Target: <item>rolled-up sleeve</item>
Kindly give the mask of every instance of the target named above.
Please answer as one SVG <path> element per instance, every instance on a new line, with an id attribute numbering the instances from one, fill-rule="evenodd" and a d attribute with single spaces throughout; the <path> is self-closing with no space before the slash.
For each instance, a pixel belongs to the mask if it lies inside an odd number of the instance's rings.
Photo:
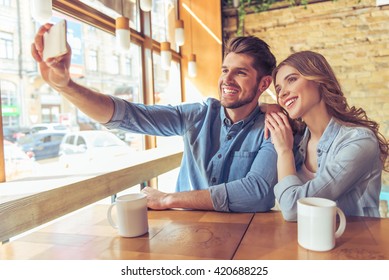
<path id="1" fill-rule="evenodd" d="M 304 197 L 308 195 L 300 193 L 297 198 L 296 188 L 303 185 L 303 183 L 298 176 L 294 175 L 289 175 L 284 178 L 279 182 L 276 185 L 274 189 L 275 196 L 280 204 L 280 208 L 281 208 L 284 219 L 288 221 L 293 221 L 297 220 L 297 199 L 300 197 Z"/>
<path id="2" fill-rule="evenodd" d="M 114 111 L 113 115 L 111 119 L 108 123 L 104 124 L 108 129 L 114 129 L 119 127 L 121 123 L 124 118 L 126 110 L 126 105 L 124 100 L 113 96 L 110 96 L 114 103 Z"/>
<path id="3" fill-rule="evenodd" d="M 228 212 L 230 211 L 228 205 L 228 198 L 225 184 L 221 184 L 219 185 L 211 186 L 209 189 L 214 209 L 214 210 L 222 212 Z"/>

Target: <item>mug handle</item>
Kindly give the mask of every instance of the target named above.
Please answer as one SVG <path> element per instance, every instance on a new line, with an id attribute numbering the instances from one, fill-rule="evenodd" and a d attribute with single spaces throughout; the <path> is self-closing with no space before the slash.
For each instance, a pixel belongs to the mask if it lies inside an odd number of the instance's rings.
<path id="1" fill-rule="evenodd" d="M 335 233 L 335 238 L 339 238 L 344 232 L 346 227 L 346 218 L 343 212 L 340 208 L 337 207 L 336 210 L 338 217 L 339 215 L 340 221 L 339 226 L 336 232 Z"/>
<path id="2" fill-rule="evenodd" d="M 116 229 L 118 228 L 117 224 L 113 221 L 112 214 L 111 214 L 113 207 L 117 204 L 115 203 L 114 203 L 110 205 L 108 209 L 107 216 L 109 222 L 112 227 Z"/>

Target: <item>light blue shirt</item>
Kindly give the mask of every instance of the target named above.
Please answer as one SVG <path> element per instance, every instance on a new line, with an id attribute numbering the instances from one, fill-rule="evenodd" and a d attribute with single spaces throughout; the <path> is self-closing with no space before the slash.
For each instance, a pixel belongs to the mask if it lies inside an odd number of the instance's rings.
<path id="1" fill-rule="evenodd" d="M 320 197 L 330 199 L 336 201 L 338 207 L 342 209 L 345 215 L 379 217 L 379 196 L 381 188 L 381 182 L 382 164 L 380 160 L 380 152 L 377 139 L 372 131 L 363 127 L 354 127 L 343 125 L 332 118 L 319 141 L 317 148 L 318 168 L 315 176 L 312 180 L 304 181 L 297 176 L 291 175 L 284 178 L 275 186 L 275 194 L 278 201 L 284 217 L 287 220 L 297 220 L 297 199 L 304 197 Z M 309 137 L 309 130 L 307 129 L 299 146 L 299 151 L 305 160 L 307 145 Z"/>
<path id="2" fill-rule="evenodd" d="M 264 138 L 264 114 L 257 108 L 245 119 L 234 124 L 226 117 L 224 109 L 218 100 L 210 98 L 202 103 L 184 104 L 173 106 L 134 104 L 118 98 L 112 97 L 115 104 L 115 112 L 110 122 L 106 124 L 106 128 L 118 128 L 136 133 L 163 136 L 182 135 L 184 142 L 184 152 L 176 187 L 176 191 L 209 190 L 215 211 L 234 212 L 260 212 L 269 211 L 274 205 L 275 201 L 273 188 L 277 180 L 276 169 L 277 155 L 271 141 Z"/>

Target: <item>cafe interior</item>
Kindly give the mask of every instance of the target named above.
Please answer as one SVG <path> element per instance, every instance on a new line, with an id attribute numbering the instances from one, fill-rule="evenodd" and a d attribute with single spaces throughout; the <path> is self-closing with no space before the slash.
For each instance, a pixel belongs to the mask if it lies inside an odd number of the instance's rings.
<path id="1" fill-rule="evenodd" d="M 72 78 L 79 83 L 102 92 L 147 105 L 198 102 L 208 97 L 219 98 L 218 80 L 223 59 L 223 43 L 230 38 L 242 35 L 254 35 L 266 41 L 279 62 L 293 52 L 309 49 L 320 52 L 328 58 L 340 80 L 350 104 L 364 107 L 371 118 L 379 122 L 382 135 L 389 138 L 389 25 L 389 1 L 367 0 L 323 1 L 169 0 L 90 0 L 14 1 L 3 1 L 2 14 L 10 23 L 0 28 L 1 34 L 16 21 L 20 35 L 18 50 L 24 71 L 4 71 L 4 58 L 2 54 L 1 81 L 8 79 L 24 85 L 19 91 L 23 106 L 18 117 L 24 126 L 61 120 L 80 131 L 87 130 L 85 118 L 76 108 L 45 84 L 30 53 L 30 44 L 39 26 L 46 22 L 55 23 L 62 19 L 67 20 L 67 39 L 73 50 L 71 72 Z M 88 164 L 82 165 L 83 172 L 69 171 L 55 159 L 38 162 L 45 170 L 12 180 L 6 176 L 7 161 L 0 161 L 0 260 L 92 260 L 132 259 L 151 260 L 389 260 L 389 175 L 383 171 L 380 201 L 380 218 L 360 217 L 348 217 L 344 233 L 338 238 L 333 249 L 322 252 L 304 248 L 297 243 L 297 222 L 286 222 L 278 209 L 263 213 L 235 213 L 174 209 L 158 211 L 147 210 L 148 228 L 141 236 L 127 238 L 118 235 L 118 229 L 111 226 L 106 212 L 118 196 L 137 193 L 146 185 L 164 191 L 173 192 L 183 153 L 181 138 L 122 134 L 132 149 L 131 157 L 109 166 L 100 164 L 95 170 Z M 271 86 L 259 97 L 262 103 L 276 103 L 275 88 Z M 49 105 L 58 109 L 60 119 L 43 114 Z M 2 128 L 6 126 L 16 117 L 3 114 Z M 0 157 L 5 158 L 5 150 L 0 147 Z M 2 106 L 6 104 L 2 88 Z M 101 164 L 106 164 L 109 159 L 100 159 Z M 17 21 L 13 12 L 17 11 Z"/>

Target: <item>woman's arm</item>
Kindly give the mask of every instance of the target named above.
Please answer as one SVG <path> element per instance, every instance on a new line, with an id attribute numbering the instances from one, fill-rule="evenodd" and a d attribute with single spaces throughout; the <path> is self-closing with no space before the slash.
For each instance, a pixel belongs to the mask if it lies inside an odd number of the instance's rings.
<path id="1" fill-rule="evenodd" d="M 302 182 L 296 175 L 291 175 L 284 178 L 278 182 L 274 189 L 275 195 L 279 202 L 285 219 L 288 220 L 295 220 L 297 216 L 297 199 L 304 197 L 322 197 L 336 201 L 342 198 L 345 194 L 349 194 L 354 189 L 354 194 L 348 198 L 348 202 L 354 209 L 359 203 L 363 203 L 361 197 L 366 191 L 370 191 L 369 196 L 373 196 L 378 195 L 380 186 L 380 180 L 381 168 L 379 158 L 380 153 L 377 142 L 372 135 L 363 135 L 356 133 L 348 133 L 337 139 L 331 145 L 333 151 L 319 162 L 320 166 L 315 178 L 306 182 Z M 370 184 L 372 189 L 368 190 L 366 188 L 367 184 Z M 368 183 L 369 179 L 372 182 Z"/>

